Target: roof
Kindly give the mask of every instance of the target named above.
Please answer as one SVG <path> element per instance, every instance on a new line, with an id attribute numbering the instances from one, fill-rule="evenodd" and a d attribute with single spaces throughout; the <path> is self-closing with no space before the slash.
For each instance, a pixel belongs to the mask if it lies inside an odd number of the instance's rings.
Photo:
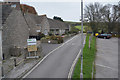
<path id="1" fill-rule="evenodd" d="M 51 29 L 69 29 L 68 25 L 66 23 L 56 20 L 48 18 L 48 21 Z"/>
<path id="2" fill-rule="evenodd" d="M 36 23 L 36 24 L 40 24 L 44 18 L 44 16 L 39 16 L 34 14 L 28 13 L 26 13 L 25 16 L 28 16 L 32 18 Z"/>
<path id="3" fill-rule="evenodd" d="M 9 4 L 2 4 L 2 23 L 4 23 L 9 15 L 12 11 L 13 10 Z"/>

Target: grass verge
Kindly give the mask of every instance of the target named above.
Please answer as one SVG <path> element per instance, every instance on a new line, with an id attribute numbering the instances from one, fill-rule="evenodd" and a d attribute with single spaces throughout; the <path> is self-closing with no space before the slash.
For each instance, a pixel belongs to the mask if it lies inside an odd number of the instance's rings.
<path id="1" fill-rule="evenodd" d="M 88 79 L 92 78 L 92 67 L 94 66 L 93 63 L 95 59 L 96 49 L 96 39 L 94 36 L 91 41 L 90 48 L 89 47 L 89 35 L 86 36 L 86 41 L 85 45 L 83 49 L 83 78 L 90 78 Z M 80 78 L 80 71 L 81 63 L 81 59 L 79 58 L 74 69 L 73 76 L 72 77 L 73 79 L 78 78 Z"/>

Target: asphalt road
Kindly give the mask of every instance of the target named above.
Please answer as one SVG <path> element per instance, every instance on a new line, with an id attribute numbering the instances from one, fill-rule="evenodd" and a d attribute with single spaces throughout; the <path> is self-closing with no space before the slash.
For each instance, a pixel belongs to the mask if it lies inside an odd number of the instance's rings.
<path id="1" fill-rule="evenodd" d="M 80 50 L 81 44 L 81 36 L 80 34 L 76 36 L 73 38 L 73 39 L 66 43 L 61 47 L 53 52 L 39 65 L 38 66 L 38 67 L 33 70 L 29 75 L 26 75 L 26 78 L 67 78 L 68 74 L 73 62 Z"/>
<path id="2" fill-rule="evenodd" d="M 63 44 L 53 44 L 45 43 L 41 43 L 42 49 L 42 54 L 41 55 L 45 56 L 46 55 L 53 50 Z M 64 38 L 64 42 L 65 42 L 72 38 L 73 36 L 72 37 Z"/>
<path id="3" fill-rule="evenodd" d="M 97 49 L 96 64 L 96 78 L 118 78 L 118 38 L 112 38 L 110 39 L 97 39 Z"/>

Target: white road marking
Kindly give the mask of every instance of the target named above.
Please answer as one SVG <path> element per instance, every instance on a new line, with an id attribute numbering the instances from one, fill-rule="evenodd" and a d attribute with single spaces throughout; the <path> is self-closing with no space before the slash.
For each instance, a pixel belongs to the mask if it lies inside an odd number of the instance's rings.
<path id="1" fill-rule="evenodd" d="M 77 56 L 73 62 L 73 63 L 70 69 L 68 76 L 68 80 L 70 80 L 72 76 L 73 71 L 76 63 L 77 62 L 79 57 L 81 53 L 81 50 L 80 50 Z"/>
<path id="2" fill-rule="evenodd" d="M 72 74 L 77 61 L 78 61 L 78 59 L 81 53 L 81 48 L 78 54 L 73 62 L 73 63 L 70 69 L 68 76 L 68 80 L 70 80 L 72 78 Z M 83 43 L 85 46 L 85 42 L 86 38 L 85 40 L 86 37 L 84 37 L 84 43 Z"/>
<path id="3" fill-rule="evenodd" d="M 75 36 L 71 39 L 67 41 L 60 46 L 55 49 L 46 55 L 37 65 L 30 70 L 27 74 L 22 77 L 22 78 L 26 78 L 29 74 L 41 64 L 49 55 L 55 51 L 63 46 L 67 43 L 69 42 L 78 36 L 77 34 L 76 36 Z"/>
<path id="4" fill-rule="evenodd" d="M 103 65 L 99 64 L 95 64 L 98 66 L 111 69 L 117 71 L 119 70 L 115 69 L 114 69 L 108 66 Z"/>

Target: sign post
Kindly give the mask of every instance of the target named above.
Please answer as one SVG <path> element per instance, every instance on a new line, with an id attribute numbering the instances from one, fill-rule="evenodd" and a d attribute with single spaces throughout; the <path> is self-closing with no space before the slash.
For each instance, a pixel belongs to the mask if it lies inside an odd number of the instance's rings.
<path id="1" fill-rule="evenodd" d="M 28 52 L 28 57 L 26 58 L 40 58 L 38 57 L 36 51 L 37 53 L 37 40 L 35 39 L 27 39 L 28 47 L 28 49 L 27 47 L 29 54 Z M 32 51 L 34 54 L 34 56 L 31 55 Z"/>

